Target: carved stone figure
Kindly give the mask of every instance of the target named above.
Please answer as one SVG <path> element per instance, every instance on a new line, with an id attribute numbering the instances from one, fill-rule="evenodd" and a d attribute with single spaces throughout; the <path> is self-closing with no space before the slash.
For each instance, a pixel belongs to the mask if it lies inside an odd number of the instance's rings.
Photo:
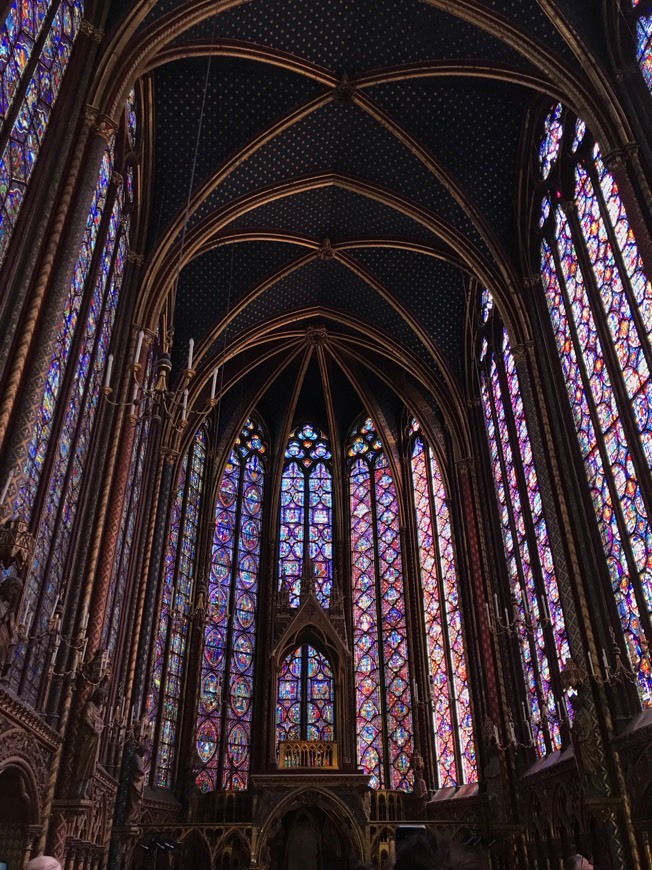
<path id="1" fill-rule="evenodd" d="M 412 764 L 414 776 L 413 791 L 414 796 L 421 801 L 426 802 L 428 798 L 428 791 L 424 775 L 424 762 L 421 755 L 417 754 L 413 756 Z"/>
<path id="2" fill-rule="evenodd" d="M 23 583 L 13 567 L 0 585 L 0 677 L 4 677 L 11 664 L 20 633 L 18 622 L 18 612 L 23 587 Z"/>
<path id="3" fill-rule="evenodd" d="M 84 799 L 88 797 L 91 783 L 96 768 L 98 745 L 103 726 L 102 710 L 105 700 L 105 693 L 103 688 L 97 688 L 86 703 L 80 715 L 74 745 L 74 756 L 72 782 L 72 797 Z"/>
<path id="4" fill-rule="evenodd" d="M 603 780 L 600 752 L 600 740 L 594 715 L 589 706 L 587 695 L 589 691 L 585 685 L 579 685 L 577 694 L 571 698 L 575 714 L 571 735 L 576 761 L 581 781 L 588 796 L 604 796 L 607 792 L 607 788 Z"/>
<path id="5" fill-rule="evenodd" d="M 129 780 L 129 788 L 127 802 L 127 824 L 135 824 L 138 820 L 143 797 L 146 775 L 145 752 L 145 747 L 143 743 L 139 743 L 136 747 L 130 759 Z"/>

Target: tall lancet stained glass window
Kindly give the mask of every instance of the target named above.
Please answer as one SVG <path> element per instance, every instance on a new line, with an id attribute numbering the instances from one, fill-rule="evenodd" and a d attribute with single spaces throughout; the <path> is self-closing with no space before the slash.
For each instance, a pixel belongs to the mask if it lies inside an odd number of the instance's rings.
<path id="1" fill-rule="evenodd" d="M 616 181 L 604 163 L 599 147 L 583 123 L 556 106 L 546 119 L 540 150 L 540 170 L 544 192 L 540 218 L 542 283 L 550 315 L 551 339 L 558 351 L 581 456 L 591 496 L 627 657 L 635 675 L 641 704 L 652 706 L 652 671 L 649 647 L 652 636 L 652 482 L 649 471 L 652 464 L 652 347 L 652 291 Z"/>
<path id="2" fill-rule="evenodd" d="M 299 607 L 301 577 L 311 560 L 315 570 L 317 595 L 322 606 L 328 607 L 332 588 L 332 477 L 331 454 L 327 437 L 318 429 L 309 423 L 297 428 L 290 437 L 286 451 L 281 487 L 280 531 L 278 575 L 279 588 L 287 592 L 291 607 Z"/>
<path id="3" fill-rule="evenodd" d="M 289 740 L 329 741 L 335 740 L 334 727 L 334 718 L 335 688 L 332 668 L 326 656 L 309 644 L 304 644 L 289 652 L 284 659 L 279 672 L 277 684 L 277 705 L 276 712 L 277 746 L 281 742 Z"/>
<path id="4" fill-rule="evenodd" d="M 413 748 L 412 705 L 408 660 L 408 648 L 397 492 L 386 455 L 371 419 L 365 419 L 352 433 L 348 450 L 351 522 L 353 621 L 354 629 L 353 649 L 356 690 L 356 722 L 358 763 L 370 775 L 373 788 L 410 789 L 409 769 Z"/>
<path id="5" fill-rule="evenodd" d="M 549 537 L 515 362 L 508 336 L 495 309 L 491 295 L 485 290 L 481 302 L 481 342 L 480 371 L 482 400 L 508 576 L 509 592 L 503 607 L 496 603 L 493 618 L 508 622 L 518 642 L 526 692 L 528 720 L 521 723 L 523 728 L 522 741 L 527 742 L 532 732 L 537 752 L 542 756 L 561 747 L 560 712 L 564 708 L 559 674 L 570 654 Z"/>
<path id="6" fill-rule="evenodd" d="M 238 790 L 247 788 L 250 763 L 256 623 L 259 581 L 262 512 L 267 447 L 259 424 L 249 419 L 237 439 L 223 472 L 216 506 L 201 673 L 201 682 L 196 735 L 197 770 L 196 783 L 203 793 L 221 788 Z"/>
<path id="7" fill-rule="evenodd" d="M 83 483 L 90 467 L 87 462 L 92 446 L 95 421 L 100 404 L 101 388 L 126 267 L 131 224 L 136 204 L 133 200 L 133 185 L 123 183 L 122 175 L 114 172 L 115 143 L 111 143 L 105 151 L 70 287 L 61 316 L 44 382 L 41 402 L 36 411 L 23 467 L 16 476 L 17 490 L 12 513 L 28 521 L 36 533 L 37 545 L 30 569 L 23 603 L 26 618 L 34 628 L 32 641 L 18 650 L 12 673 L 12 684 L 33 704 L 37 698 L 47 656 L 43 646 L 46 626 L 56 602 L 65 606 L 64 580 L 76 528 Z M 133 173 L 132 166 L 122 167 L 127 178 Z M 126 120 L 119 131 L 119 138 L 126 136 Z M 104 241 L 101 251 L 95 250 L 99 238 Z"/>
<path id="8" fill-rule="evenodd" d="M 169 524 L 168 541 L 164 560 L 158 623 L 154 652 L 154 662 L 147 702 L 147 713 L 150 721 L 156 722 L 154 749 L 155 760 L 153 782 L 157 787 L 170 788 L 173 783 L 180 702 L 186 662 L 186 653 L 195 578 L 200 509 L 203 497 L 207 444 L 206 430 L 202 426 L 197 432 L 179 470 L 176 495 L 172 507 Z"/>
<path id="9" fill-rule="evenodd" d="M 416 519 L 421 587 L 428 652 L 428 662 L 438 788 L 459 785 L 477 780 L 477 769 L 471 705 L 457 576 L 453 550 L 452 529 L 447 495 L 439 466 L 416 421 L 411 422 L 410 452 L 413 496 Z"/>
<path id="10" fill-rule="evenodd" d="M 83 17 L 83 0 L 12 0 L 0 32 L 0 133 L 5 144 L 0 159 L 0 264 L 3 262 L 50 119 Z"/>

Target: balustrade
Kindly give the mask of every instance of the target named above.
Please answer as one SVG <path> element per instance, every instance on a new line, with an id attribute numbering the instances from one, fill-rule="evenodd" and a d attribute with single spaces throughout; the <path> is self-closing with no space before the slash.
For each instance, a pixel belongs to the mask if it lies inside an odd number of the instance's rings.
<path id="1" fill-rule="evenodd" d="M 337 743 L 332 741 L 287 740 L 279 743 L 279 759 L 278 763 L 279 769 L 294 769 L 298 768 L 317 769 L 338 769 L 338 761 Z"/>

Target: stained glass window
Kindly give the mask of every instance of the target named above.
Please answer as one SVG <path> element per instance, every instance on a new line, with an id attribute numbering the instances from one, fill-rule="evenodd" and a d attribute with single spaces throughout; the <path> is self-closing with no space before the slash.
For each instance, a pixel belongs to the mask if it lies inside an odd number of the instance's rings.
<path id="1" fill-rule="evenodd" d="M 327 439 L 323 432 L 309 423 L 296 429 L 290 437 L 285 455 L 285 463 L 281 485 L 280 540 L 278 574 L 279 588 L 286 587 L 292 607 L 299 607 L 301 577 L 310 559 L 315 569 L 317 595 L 322 606 L 328 607 L 332 586 L 332 485 L 331 454 Z"/>
<path id="2" fill-rule="evenodd" d="M 447 495 L 437 461 L 413 420 L 410 428 L 413 433 L 411 455 L 412 485 L 416 522 L 430 682 L 438 787 L 459 785 L 478 779 L 471 707 L 457 577 L 453 551 L 452 532 Z"/>
<path id="3" fill-rule="evenodd" d="M 4 23 L 0 51 L 0 67 L 2 120 L 12 126 L 0 159 L 0 265 L 4 259 L 31 174 L 36 162 L 80 25 L 83 13 L 83 0 L 61 0 L 52 18 L 48 13 L 51 4 L 38 0 L 14 0 Z M 25 90 L 19 102 L 14 102 L 25 78 Z"/>
<path id="4" fill-rule="evenodd" d="M 207 440 L 205 429 L 200 427 L 180 468 L 176 497 L 172 509 L 164 566 L 153 672 L 147 703 L 147 712 L 151 721 L 158 719 L 158 727 L 155 739 L 156 762 L 153 783 L 158 787 L 171 788 L 176 754 L 176 742 L 178 719 L 184 673 L 195 573 L 195 562 L 206 458 Z"/>
<path id="5" fill-rule="evenodd" d="M 573 138 L 573 201 L 565 204 L 554 189 L 544 196 L 541 249 L 542 275 L 554 341 L 558 350 L 583 461 L 629 661 L 637 677 L 639 696 L 644 707 L 652 705 L 652 672 L 649 649 L 652 603 L 652 530 L 649 519 L 652 502 L 649 484 L 649 469 L 652 458 L 652 396 L 650 335 L 652 331 L 652 285 L 648 281 L 615 179 L 604 165 L 599 148 L 585 127 L 567 118 L 563 134 Z M 546 120 L 544 137 L 550 125 L 550 117 Z"/>
<path id="6" fill-rule="evenodd" d="M 652 14 L 649 9 L 643 9 L 644 4 L 639 2 L 639 0 L 632 0 L 632 6 L 636 10 L 634 15 L 636 36 L 636 56 L 641 71 L 649 90 L 652 92 Z"/>
<path id="7" fill-rule="evenodd" d="M 331 666 L 327 658 L 311 645 L 305 644 L 290 652 L 284 659 L 279 673 L 277 687 L 277 709 L 276 713 L 277 743 L 288 740 L 334 741 L 334 680 Z"/>
<path id="8" fill-rule="evenodd" d="M 196 781 L 201 791 L 206 792 L 219 788 L 240 790 L 247 788 L 250 760 L 254 667 L 263 497 L 267 448 L 260 427 L 250 418 L 242 429 L 223 472 L 216 508 L 201 675 L 201 684 L 196 737 L 196 748 L 199 764 Z"/>
<path id="9" fill-rule="evenodd" d="M 509 582 L 508 606 L 500 608 L 496 597 L 493 617 L 504 629 L 507 623 L 518 642 L 527 698 L 528 721 L 523 723 L 523 741 L 527 742 L 531 728 L 537 753 L 541 756 L 561 747 L 561 721 L 559 704 L 563 703 L 559 673 L 570 654 L 549 537 L 516 367 L 507 332 L 495 311 L 485 331 L 481 354 L 481 392 Z"/>
<path id="10" fill-rule="evenodd" d="M 405 606 L 397 494 L 387 459 L 372 420 L 366 419 L 352 433 L 348 450 L 350 491 L 354 642 L 353 647 L 356 690 L 356 720 L 358 763 L 369 774 L 372 788 L 410 789 L 410 761 L 413 749 L 412 716 Z"/>

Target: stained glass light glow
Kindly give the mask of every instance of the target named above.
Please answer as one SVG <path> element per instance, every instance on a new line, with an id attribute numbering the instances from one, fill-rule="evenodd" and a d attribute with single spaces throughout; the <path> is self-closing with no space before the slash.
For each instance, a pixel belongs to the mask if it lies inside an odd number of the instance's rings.
<path id="1" fill-rule="evenodd" d="M 305 644 L 288 653 L 282 663 L 277 682 L 277 705 L 276 712 L 277 746 L 282 741 L 298 739 L 316 741 L 331 741 L 335 740 L 334 721 L 334 679 L 331 666 L 327 658 L 311 645 Z"/>
<path id="2" fill-rule="evenodd" d="M 193 596 L 196 551 L 206 458 L 207 436 L 202 426 L 198 431 L 181 467 L 176 496 L 172 511 L 162 588 L 152 681 L 147 703 L 147 712 L 152 721 L 159 720 L 156 741 L 156 756 L 154 785 L 168 789 L 171 785 L 176 755 L 176 743 L 179 708 L 185 664 L 190 612 Z"/>
<path id="3" fill-rule="evenodd" d="M 410 786 L 410 760 L 413 748 L 411 696 L 397 496 L 395 486 L 383 448 L 372 421 L 367 418 L 352 432 L 348 451 L 349 461 L 354 639 L 354 665 L 356 689 L 356 720 L 358 763 L 370 775 L 372 787 L 408 790 Z"/>
<path id="4" fill-rule="evenodd" d="M 529 718 L 538 754 L 542 756 L 561 747 L 559 705 L 562 701 L 559 675 L 570 654 L 554 563 L 515 360 L 506 331 L 495 314 L 487 329 L 488 340 L 483 341 L 481 355 L 481 392 L 500 521 L 508 573 L 511 600 L 506 612 L 517 635 L 529 709 Z M 522 738 L 527 739 L 528 723 L 523 723 L 526 730 Z M 498 612 L 495 617 L 503 620 L 503 614 Z"/>
<path id="5" fill-rule="evenodd" d="M 12 120 L 11 133 L 0 159 L 0 264 L 3 262 L 46 131 L 81 22 L 83 14 L 83 0 L 61 0 L 52 21 L 31 74 L 22 100 Z M 2 37 L 12 43 L 17 58 L 14 62 L 12 49 L 5 43 L 0 51 L 0 75 L 2 79 L 1 103 L 4 107 L 3 119 L 7 114 L 23 74 L 28 74 L 30 59 L 27 53 L 33 49 L 35 32 L 42 26 L 48 3 L 15 0 L 4 25 Z"/>
<path id="6" fill-rule="evenodd" d="M 637 48 L 636 52 L 638 63 L 645 81 L 650 91 L 652 92 L 652 14 L 641 14 L 636 21 L 636 36 Z"/>
<path id="7" fill-rule="evenodd" d="M 615 180 L 604 164 L 596 143 L 591 150 L 585 145 L 583 158 L 574 160 L 575 189 L 572 210 L 558 203 L 546 224 L 541 246 L 543 284 L 577 435 L 628 657 L 636 677 L 641 704 L 652 706 L 652 672 L 649 650 L 652 603 L 652 533 L 650 508 L 639 480 L 648 473 L 652 458 L 652 385 L 650 377 L 650 337 L 652 330 L 652 292 Z"/>
<path id="8" fill-rule="evenodd" d="M 202 793 L 221 788 L 238 790 L 247 788 L 250 762 L 254 667 L 263 494 L 265 479 L 265 456 L 267 449 L 260 427 L 250 418 L 242 429 L 223 472 L 216 508 L 201 675 L 201 683 L 196 736 L 196 750 L 199 761 L 196 782 Z"/>
<path id="9" fill-rule="evenodd" d="M 299 606 L 301 576 L 307 568 L 307 559 L 311 560 L 315 568 L 317 596 L 323 607 L 328 607 L 332 586 L 332 485 L 331 454 L 327 439 L 323 432 L 309 423 L 293 431 L 287 446 L 281 488 L 280 540 L 278 574 L 279 588 L 286 588 L 292 608 Z"/>
<path id="10" fill-rule="evenodd" d="M 429 676 L 433 706 L 432 711 L 438 788 L 459 785 L 478 779 L 472 716 L 456 569 L 453 554 L 452 532 L 447 498 L 439 466 L 419 430 L 418 424 L 413 421 L 412 432 L 417 433 L 412 441 L 411 459 L 413 496 L 416 519 L 423 604 L 428 652 Z"/>

